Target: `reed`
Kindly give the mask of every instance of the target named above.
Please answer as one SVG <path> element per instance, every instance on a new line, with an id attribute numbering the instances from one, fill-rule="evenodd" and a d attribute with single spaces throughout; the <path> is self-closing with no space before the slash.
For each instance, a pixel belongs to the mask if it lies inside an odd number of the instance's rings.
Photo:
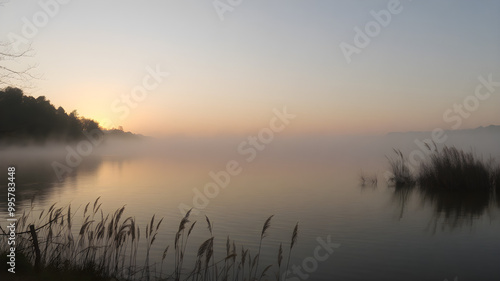
<path id="1" fill-rule="evenodd" d="M 47 276 L 36 280 L 65 280 L 74 276 L 86 276 L 86 280 L 107 280 L 114 278 L 121 280 L 214 280 L 264 280 L 274 264 L 266 265 L 262 271 L 258 273 L 262 241 L 266 237 L 273 215 L 265 221 L 260 237 L 259 247 L 256 255 L 252 257 L 250 250 L 242 246 L 240 257 L 238 257 L 236 242 L 231 240 L 229 235 L 226 239 L 226 252 L 224 257 L 215 257 L 215 238 L 213 234 L 213 225 L 209 218 L 205 217 L 210 235 L 198 248 L 195 260 L 184 266 L 188 241 L 197 222 L 190 223 L 190 210 L 182 219 L 175 233 L 174 240 L 174 251 L 169 252 L 169 244 L 165 247 L 160 261 L 152 261 L 150 254 L 160 232 L 163 219 L 153 215 L 142 231 L 135 218 L 125 216 L 125 206 L 112 213 L 104 215 L 98 197 L 94 202 L 86 205 L 82 211 L 78 207 L 75 211 L 70 205 L 66 207 L 57 207 L 55 203 L 35 217 L 31 206 L 18 220 L 18 231 L 29 229 L 29 225 L 44 226 L 38 230 L 38 238 L 42 254 L 41 261 L 42 273 L 35 276 Z M 17 236 L 17 255 L 25 259 L 28 265 L 24 272 L 34 274 L 32 270 L 35 258 L 29 234 Z M 7 236 L 0 235 L 0 254 L 7 253 Z M 277 265 L 277 278 L 280 274 L 283 255 L 282 243 L 280 244 Z M 297 238 L 297 226 L 296 224 L 288 256 L 289 263 L 291 252 Z M 169 273 L 165 268 L 166 261 L 174 266 Z M 138 264 L 137 256 L 142 253 L 144 263 Z M 6 232 L 0 228 L 0 234 Z M 76 222 L 79 228 L 74 228 Z M 81 212 L 82 216 L 77 215 Z"/>
<path id="2" fill-rule="evenodd" d="M 253 280 L 254 279 L 255 281 L 257 275 L 258 267 L 261 251 L 262 242 L 264 238 L 265 238 L 267 234 L 267 230 L 269 229 L 271 220 L 274 216 L 275 215 L 271 215 L 264 223 L 263 227 L 261 232 L 259 245 L 258 252 L 255 258 L 256 258 L 255 272 Z M 261 274 L 263 275 L 265 272 L 265 271 Z"/>
<path id="3" fill-rule="evenodd" d="M 378 179 L 377 175 L 371 175 L 369 176 L 361 172 L 359 176 L 360 185 L 363 187 L 367 186 L 367 185 L 375 187 L 378 185 Z"/>
<path id="4" fill-rule="evenodd" d="M 493 159 L 485 160 L 475 155 L 471 152 L 466 152 L 455 147 L 444 146 L 441 150 L 435 149 L 426 161 L 421 162 L 418 168 L 418 172 L 415 176 L 411 173 L 406 160 L 401 151 L 394 149 L 396 157 L 392 158 L 388 157 L 390 168 L 393 176 L 388 180 L 397 187 L 418 185 L 422 188 L 453 191 L 484 191 L 491 192 L 500 190 L 500 168 Z M 366 182 L 366 177 L 362 174 L 361 179 L 362 184 Z"/>
<path id="5" fill-rule="evenodd" d="M 298 234 L 298 223 L 297 223 L 292 233 L 291 241 L 290 244 L 289 251 L 286 268 L 285 273 L 285 278 L 288 273 L 288 271 L 291 255 L 292 250 L 297 240 Z"/>
<path id="6" fill-rule="evenodd" d="M 387 158 L 389 162 L 390 168 L 391 173 L 392 171 L 392 175 L 389 179 L 389 183 L 390 181 L 395 187 L 414 186 L 416 181 L 411 173 L 406 160 L 403 154 L 400 150 L 393 149 L 396 155 L 394 158 L 388 157 Z"/>
<path id="7" fill-rule="evenodd" d="M 495 185 L 494 175 L 498 173 L 498 169 L 493 169 L 493 160 L 487 161 L 477 157 L 471 152 L 465 152 L 454 147 L 449 147 L 445 146 L 442 150 L 437 151 L 431 155 L 428 161 L 421 164 L 418 176 L 418 182 L 421 187 L 446 190 L 475 191 L 491 191 Z"/>

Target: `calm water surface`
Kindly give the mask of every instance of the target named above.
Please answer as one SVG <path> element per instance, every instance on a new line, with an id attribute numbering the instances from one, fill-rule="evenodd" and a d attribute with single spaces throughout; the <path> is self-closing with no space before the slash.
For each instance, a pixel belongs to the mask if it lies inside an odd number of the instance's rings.
<path id="1" fill-rule="evenodd" d="M 164 218 L 152 255 L 152 260 L 159 261 L 166 245 L 171 245 L 180 220 L 183 215 L 179 209 L 180 203 L 193 206 L 194 188 L 201 190 L 210 181 L 209 172 L 223 170 L 228 160 L 236 160 L 242 168 L 241 174 L 231 177 L 229 185 L 212 198 L 207 198 L 208 206 L 191 215 L 191 221 L 198 221 L 189 244 L 187 260 L 193 259 L 198 246 L 209 237 L 204 216 L 208 216 L 213 223 L 218 260 L 224 258 L 226 237 L 230 236 L 237 244 L 257 250 L 262 223 L 270 216 L 274 215 L 268 237 L 264 239 L 262 265 L 275 262 L 280 241 L 288 245 L 295 222 L 299 222 L 299 238 L 290 264 L 301 267 L 303 273 L 290 275 L 302 280 L 454 280 L 500 280 L 500 219 L 498 208 L 500 201 L 479 196 L 439 194 L 422 194 L 415 190 L 397 190 L 387 186 L 382 175 L 386 168 L 385 151 L 372 153 L 367 159 L 346 157 L 341 151 L 313 150 L 309 153 L 283 145 L 271 146 L 253 161 L 247 162 L 244 157 L 233 152 L 235 145 L 213 148 L 212 155 L 195 150 L 185 155 L 171 151 L 163 153 L 120 156 L 115 153 L 104 153 L 86 158 L 74 173 L 61 182 L 55 178 L 49 163 L 34 155 L 26 163 L 11 155 L 3 158 L 3 168 L 12 163 L 17 163 L 18 193 L 23 209 L 29 209 L 33 197 L 34 213 L 57 202 L 58 207 L 70 204 L 75 211 L 100 196 L 104 211 L 112 212 L 125 205 L 125 216 L 133 216 L 144 228 L 153 214 Z M 307 262 L 319 244 L 318 239 L 338 244 L 326 260 L 313 264 Z M 379 182 L 377 187 L 361 187 L 358 178 L 362 168 L 368 174 L 378 174 Z"/>

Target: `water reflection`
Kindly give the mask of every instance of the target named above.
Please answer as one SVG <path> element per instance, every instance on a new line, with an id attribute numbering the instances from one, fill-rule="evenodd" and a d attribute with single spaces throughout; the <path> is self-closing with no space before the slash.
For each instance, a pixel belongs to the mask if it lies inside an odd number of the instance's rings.
<path id="1" fill-rule="evenodd" d="M 36 202 L 45 202 L 58 188 L 76 186 L 76 181 L 78 177 L 96 174 L 103 162 L 103 158 L 99 155 L 95 155 L 87 158 L 77 167 L 73 169 L 71 173 L 66 173 L 62 181 L 59 180 L 52 166 L 53 161 L 59 161 L 63 163 L 61 159 L 57 158 L 45 157 L 38 155 L 34 155 L 29 158 L 23 156 L 11 157 L 1 157 L 0 164 L 3 170 L 7 171 L 7 167 L 12 166 L 16 168 L 15 180 L 16 186 L 16 205 L 21 206 L 28 206 L 33 200 Z M 4 212 L 7 208 L 7 204 L 0 204 L 0 212 Z M 6 177 L 7 173 L 1 177 Z"/>
<path id="2" fill-rule="evenodd" d="M 500 193 L 486 192 L 479 191 L 473 192 L 457 192 L 437 190 L 428 188 L 405 187 L 395 188 L 392 194 L 391 200 L 398 210 L 399 219 L 402 219 L 413 195 L 419 200 L 422 206 L 429 207 L 432 213 L 427 229 L 434 233 L 439 229 L 444 230 L 448 229 L 452 230 L 467 226 L 472 226 L 474 222 L 486 215 L 491 215 L 493 211 L 500 209 Z"/>
<path id="3" fill-rule="evenodd" d="M 393 194 L 392 192 L 391 200 L 397 207 L 399 214 L 399 219 L 402 219 L 410 198 L 411 198 L 413 192 L 413 188 L 409 187 L 402 187 L 398 188 L 395 188 Z"/>
<path id="4" fill-rule="evenodd" d="M 432 205 L 434 212 L 428 227 L 432 232 L 436 232 L 437 228 L 441 226 L 441 229 L 451 229 L 451 230 L 465 226 L 472 226 L 474 221 L 484 216 L 490 208 L 490 202 L 492 202 L 492 193 L 488 192 L 454 192 L 438 191 L 427 189 L 422 189 L 420 193 L 424 204 L 428 203 Z"/>
<path id="5" fill-rule="evenodd" d="M 496 193 L 496 200 L 498 208 L 500 208 L 500 188 L 497 188 Z"/>

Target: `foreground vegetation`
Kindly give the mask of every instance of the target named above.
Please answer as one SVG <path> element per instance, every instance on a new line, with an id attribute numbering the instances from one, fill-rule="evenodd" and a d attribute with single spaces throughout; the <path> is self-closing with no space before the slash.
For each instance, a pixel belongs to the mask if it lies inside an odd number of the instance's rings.
<path id="1" fill-rule="evenodd" d="M 16 239 L 16 278 L 23 277 L 19 280 L 107 280 L 114 278 L 120 280 L 263 280 L 270 280 L 271 274 L 275 280 L 281 280 L 283 273 L 287 272 L 291 254 L 298 236 L 298 224 L 294 227 L 290 243 L 285 247 L 287 251 L 286 264 L 282 262 L 284 257 L 284 247 L 282 243 L 277 250 L 276 265 L 259 265 L 262 243 L 271 225 L 272 216 L 265 221 L 260 236 L 259 250 L 253 252 L 243 247 L 239 248 L 228 236 L 226 240 L 226 249 L 224 257 L 215 257 L 213 228 L 209 217 L 204 217 L 211 236 L 198 247 L 195 260 L 184 265 L 188 241 L 197 222 L 190 222 L 190 210 L 182 220 L 175 234 L 173 245 L 164 247 L 161 261 L 150 261 L 150 253 L 163 220 L 156 219 L 154 215 L 144 229 L 138 226 L 135 219 L 131 217 L 123 218 L 125 207 L 120 208 L 112 214 L 104 215 L 98 198 L 93 204 L 87 204 L 84 209 L 80 229 L 73 229 L 76 212 L 72 212 L 71 206 L 58 208 L 53 205 L 47 210 L 43 210 L 35 221 L 27 222 L 32 216 L 31 212 L 25 213 L 18 221 L 18 232 L 29 230 L 29 225 L 36 225 L 37 229 L 37 239 L 41 255 L 37 257 L 32 238 L 29 233 L 18 235 Z M 1 234 L 0 241 L 1 263 L 6 267 L 7 236 Z M 167 265 L 171 265 L 172 269 L 167 272 Z M 0 276 L 8 271 L 5 267 Z M 5 234 L 5 230 L 0 227 L 1 231 Z"/>

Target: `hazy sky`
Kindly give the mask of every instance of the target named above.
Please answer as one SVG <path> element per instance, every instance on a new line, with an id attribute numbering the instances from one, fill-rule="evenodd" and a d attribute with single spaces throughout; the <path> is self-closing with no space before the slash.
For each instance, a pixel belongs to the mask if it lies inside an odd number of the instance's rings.
<path id="1" fill-rule="evenodd" d="M 469 97 L 470 110 L 462 114 L 449 111 L 448 120 L 442 119 L 445 112 L 474 93 L 481 76 L 500 82 L 500 1 L 419 1 L 401 0 L 399 5 L 386 1 L 315 1 L 223 0 L 219 2 L 186 0 L 172 1 L 92 1 L 74 0 L 54 6 L 55 0 L 11 1 L 0 7 L 0 40 L 8 42 L 13 33 L 22 36 L 28 21 L 39 27 L 30 40 L 36 54 L 33 58 L 22 60 L 21 64 L 36 63 L 43 80 L 35 81 L 34 89 L 27 91 L 34 96 L 45 95 L 55 106 L 62 106 L 69 111 L 77 109 L 80 114 L 101 121 L 108 119 L 130 131 L 152 135 L 184 134 L 189 135 L 250 134 L 268 125 L 273 109 L 287 107 L 289 112 L 297 115 L 285 133 L 344 134 L 384 133 L 390 131 L 431 130 L 436 127 L 449 128 L 466 128 L 499 123 L 500 87 L 489 97 L 474 104 L 474 97 Z M 171 73 L 158 86 L 147 92 L 147 96 L 124 116 L 122 96 L 129 96 L 134 88 L 141 85 L 148 74 L 147 67 Z M 342 42 L 359 47 L 349 63 L 340 46 Z M 355 29 L 365 30 L 367 23 L 371 31 L 368 44 L 356 45 L 355 40 L 363 37 Z M 213 3 L 222 8 L 238 3 L 220 17 Z M 382 11 L 379 23 L 373 24 L 373 12 Z M 42 7 L 44 3 L 51 3 L 48 15 Z M 392 12 L 390 19 L 382 17 Z M 44 12 L 49 20 L 44 23 Z M 464 122 L 459 127 L 457 118 Z"/>

